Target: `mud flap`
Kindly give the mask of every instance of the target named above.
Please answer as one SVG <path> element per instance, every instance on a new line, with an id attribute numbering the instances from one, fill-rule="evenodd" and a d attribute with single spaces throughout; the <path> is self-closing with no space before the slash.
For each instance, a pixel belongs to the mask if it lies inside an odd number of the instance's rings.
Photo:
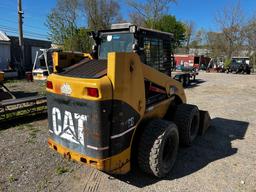
<path id="1" fill-rule="evenodd" d="M 204 135 L 207 130 L 210 126 L 210 124 L 211 118 L 208 112 L 209 111 L 206 111 L 200 110 L 200 121 L 199 130 L 198 134 L 200 135 Z"/>

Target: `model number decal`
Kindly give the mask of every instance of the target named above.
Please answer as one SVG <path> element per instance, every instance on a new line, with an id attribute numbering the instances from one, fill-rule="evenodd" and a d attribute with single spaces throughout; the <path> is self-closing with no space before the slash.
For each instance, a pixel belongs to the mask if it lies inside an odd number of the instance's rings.
<path id="1" fill-rule="evenodd" d="M 80 144 L 84 146 L 84 125 L 86 121 L 87 123 L 87 116 L 82 114 L 76 113 L 72 114 L 71 112 L 67 111 L 64 112 L 64 116 L 62 120 L 62 117 L 61 112 L 58 107 L 53 107 L 52 110 L 52 116 L 53 130 L 54 134 L 55 134 L 63 138 L 75 143 Z M 74 121 L 77 125 L 77 129 L 75 129 Z"/>
<path id="2" fill-rule="evenodd" d="M 134 117 L 132 117 L 127 120 L 128 126 L 128 128 L 133 127 L 135 123 L 134 120 L 135 122 Z"/>

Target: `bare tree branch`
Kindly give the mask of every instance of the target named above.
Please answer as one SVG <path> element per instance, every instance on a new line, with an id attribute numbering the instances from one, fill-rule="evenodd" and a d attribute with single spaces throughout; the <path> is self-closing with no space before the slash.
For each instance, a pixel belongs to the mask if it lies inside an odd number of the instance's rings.
<path id="1" fill-rule="evenodd" d="M 146 0 L 145 2 L 141 3 L 135 0 L 126 0 L 128 6 L 130 6 L 134 11 L 131 15 L 135 16 L 134 15 L 136 14 L 140 15 L 140 18 L 143 18 L 144 21 L 147 21 L 149 26 L 147 27 L 154 28 L 155 28 L 155 24 L 158 19 L 159 19 L 161 15 L 165 14 L 168 9 L 170 5 L 170 3 L 176 2 L 176 0 Z"/>
<path id="2" fill-rule="evenodd" d="M 240 5 L 239 1 L 233 6 L 226 7 L 217 14 L 215 19 L 217 24 L 218 24 L 220 29 L 224 35 L 227 45 L 227 54 L 228 58 L 232 58 L 231 57 L 242 45 L 244 40 L 244 36 L 242 30 L 242 29 L 244 25 L 244 15 Z"/>
<path id="3" fill-rule="evenodd" d="M 191 41 L 192 34 L 194 33 L 195 27 L 195 23 L 192 21 L 188 21 L 184 23 L 185 31 L 185 40 L 186 38 L 185 45 L 188 53 L 189 50 L 189 46 Z"/>
<path id="4" fill-rule="evenodd" d="M 89 28 L 93 29 L 94 30 L 104 29 L 109 28 L 111 24 L 120 20 L 121 20 L 120 8 L 118 2 L 115 0 L 83 0 L 83 9 L 87 17 Z"/>

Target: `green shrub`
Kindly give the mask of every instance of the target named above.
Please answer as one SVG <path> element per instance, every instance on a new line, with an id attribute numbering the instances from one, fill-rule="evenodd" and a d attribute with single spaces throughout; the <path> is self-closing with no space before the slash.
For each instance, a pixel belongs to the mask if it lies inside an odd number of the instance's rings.
<path id="1" fill-rule="evenodd" d="M 230 67 L 231 63 L 231 59 L 226 59 L 224 63 L 224 68 L 226 69 Z"/>

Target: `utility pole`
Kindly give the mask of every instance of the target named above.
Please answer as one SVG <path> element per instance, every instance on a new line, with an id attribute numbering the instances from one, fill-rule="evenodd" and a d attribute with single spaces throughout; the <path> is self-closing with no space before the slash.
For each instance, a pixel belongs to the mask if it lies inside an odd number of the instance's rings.
<path id="1" fill-rule="evenodd" d="M 23 14 L 24 14 L 22 10 L 22 3 L 21 1 L 23 0 L 18 0 L 18 21 L 19 35 L 19 39 L 20 55 L 20 62 L 19 71 L 22 72 L 23 72 L 24 65 L 25 61 L 24 54 L 24 49 L 23 32 Z"/>

